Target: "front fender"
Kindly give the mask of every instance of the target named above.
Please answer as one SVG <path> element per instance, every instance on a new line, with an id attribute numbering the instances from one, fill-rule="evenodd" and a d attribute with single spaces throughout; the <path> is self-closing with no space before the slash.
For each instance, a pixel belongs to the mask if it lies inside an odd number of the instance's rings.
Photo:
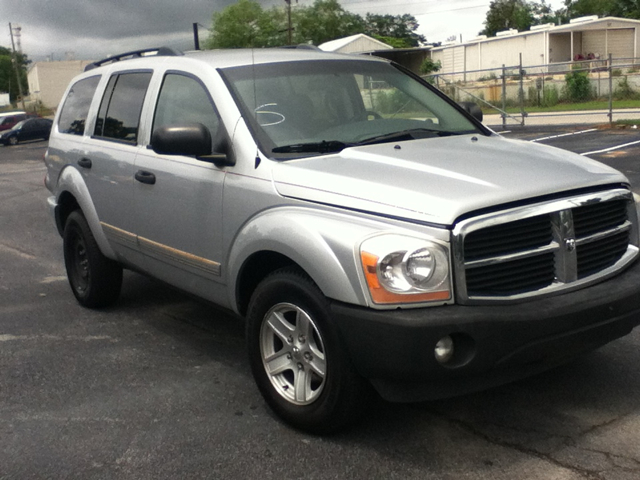
<path id="1" fill-rule="evenodd" d="M 103 255 L 113 260 L 117 259 L 116 255 L 105 236 L 102 228 L 90 194 L 84 179 L 78 170 L 71 166 L 66 166 L 62 171 L 58 179 L 56 190 L 56 202 L 60 206 L 60 199 L 65 192 L 73 195 L 80 207 L 85 217 Z"/>
<path id="2" fill-rule="evenodd" d="M 344 214 L 299 207 L 280 207 L 265 211 L 254 217 L 242 227 L 234 239 L 228 262 L 227 279 L 230 286 L 236 285 L 244 262 L 254 254 L 264 251 L 276 252 L 289 258 L 304 270 L 313 280 L 327 297 L 351 304 L 368 305 L 369 302 L 362 283 L 356 248 L 364 237 L 386 228 L 383 224 L 352 217 Z M 233 288 L 229 288 L 230 304 L 237 307 Z"/>

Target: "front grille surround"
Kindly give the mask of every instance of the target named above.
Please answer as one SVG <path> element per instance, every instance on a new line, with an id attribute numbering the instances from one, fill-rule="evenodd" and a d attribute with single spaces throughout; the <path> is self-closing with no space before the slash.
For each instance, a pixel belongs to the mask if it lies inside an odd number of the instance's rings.
<path id="1" fill-rule="evenodd" d="M 577 289 L 601 281 L 618 273 L 638 256 L 638 220 L 633 195 L 627 189 L 617 189 L 586 194 L 498 211 L 463 220 L 456 225 L 452 233 L 452 250 L 457 301 L 461 304 L 513 303 L 540 296 Z"/>

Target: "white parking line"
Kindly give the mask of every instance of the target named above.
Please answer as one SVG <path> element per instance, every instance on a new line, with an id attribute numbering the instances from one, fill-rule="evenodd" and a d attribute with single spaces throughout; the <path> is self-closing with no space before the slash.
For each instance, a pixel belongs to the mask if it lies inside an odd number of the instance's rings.
<path id="1" fill-rule="evenodd" d="M 595 128 L 591 128 L 593 129 L 590 129 L 574 132 L 567 133 L 540 138 L 531 140 L 532 142 L 536 142 L 553 139 L 559 138 L 567 136 L 571 136 L 576 135 L 593 132 L 599 130 Z"/>
<path id="2" fill-rule="evenodd" d="M 632 142 L 600 150 L 588 152 L 581 153 L 580 155 L 586 156 L 589 155 L 603 153 L 623 148 L 629 146 L 637 144 L 640 144 L 640 140 Z"/>

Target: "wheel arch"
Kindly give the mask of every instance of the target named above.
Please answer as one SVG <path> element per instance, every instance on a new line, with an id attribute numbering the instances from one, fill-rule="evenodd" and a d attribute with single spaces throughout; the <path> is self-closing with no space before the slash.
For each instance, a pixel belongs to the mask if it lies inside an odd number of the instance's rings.
<path id="1" fill-rule="evenodd" d="M 81 210 L 86 219 L 88 224 L 103 255 L 113 260 L 117 260 L 116 254 L 111 247 L 101 227 L 98 215 L 87 187 L 81 174 L 74 167 L 67 167 L 62 171 L 58 180 L 56 191 L 55 221 L 59 232 L 62 234 L 68 216 L 75 210 Z"/>
<path id="2" fill-rule="evenodd" d="M 300 268 L 292 259 L 280 253 L 272 251 L 259 251 L 248 257 L 242 265 L 238 274 L 235 291 L 236 293 L 236 303 L 238 311 L 242 316 L 246 315 L 251 296 L 259 284 L 270 274 L 275 271 L 288 266 L 295 266 Z"/>
<path id="3" fill-rule="evenodd" d="M 308 276 L 328 298 L 354 304 L 368 305 L 358 271 L 359 267 L 354 252 L 354 247 L 365 232 L 352 223 L 346 227 L 344 219 L 321 212 L 310 212 L 303 209 L 285 208 L 263 213 L 246 224 L 235 237 L 229 257 L 226 278 L 231 296 L 230 302 L 240 314 L 244 315 L 252 293 L 260 282 L 273 271 L 286 266 L 296 266 Z"/>

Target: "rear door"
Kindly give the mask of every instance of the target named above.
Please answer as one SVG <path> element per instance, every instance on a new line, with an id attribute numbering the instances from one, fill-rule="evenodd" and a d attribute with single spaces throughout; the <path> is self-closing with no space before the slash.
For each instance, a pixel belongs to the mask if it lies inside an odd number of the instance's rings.
<path id="1" fill-rule="evenodd" d="M 114 250 L 126 261 L 135 265 L 140 262 L 136 237 L 136 227 L 132 213 L 135 158 L 140 148 L 138 137 L 142 107 L 152 75 L 152 70 L 114 72 L 109 78 L 100 103 L 90 138 L 84 142 L 77 163 L 84 176 L 102 227 Z"/>

